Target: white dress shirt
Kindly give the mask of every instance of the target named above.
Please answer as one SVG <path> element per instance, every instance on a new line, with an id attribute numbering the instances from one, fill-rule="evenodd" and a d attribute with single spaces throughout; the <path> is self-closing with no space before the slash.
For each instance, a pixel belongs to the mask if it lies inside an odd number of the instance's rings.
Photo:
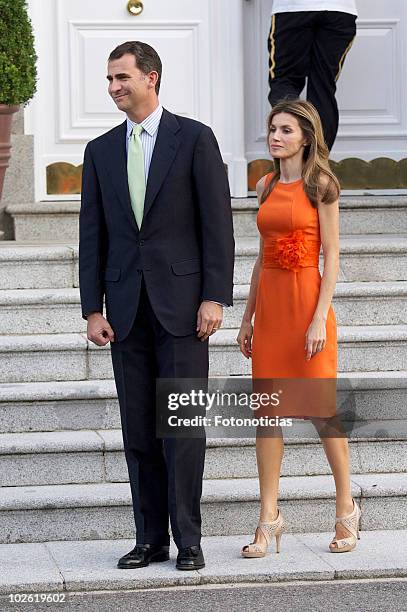
<path id="1" fill-rule="evenodd" d="M 142 144 L 144 155 L 145 178 L 147 182 L 152 157 L 157 137 L 159 126 L 164 108 L 159 104 L 156 109 L 139 124 L 143 127 L 140 135 L 140 139 Z M 128 144 L 133 128 L 136 124 L 127 117 L 127 130 L 126 149 L 128 152 Z"/>

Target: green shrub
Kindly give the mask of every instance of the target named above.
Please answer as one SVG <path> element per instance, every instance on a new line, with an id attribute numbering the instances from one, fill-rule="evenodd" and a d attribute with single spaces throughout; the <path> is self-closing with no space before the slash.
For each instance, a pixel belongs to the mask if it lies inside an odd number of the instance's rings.
<path id="1" fill-rule="evenodd" d="M 36 90 L 36 54 L 34 48 L 34 40 L 31 23 L 27 13 L 26 0 L 0 0 L 0 103 L 11 105 L 27 103 L 33 96 Z"/>

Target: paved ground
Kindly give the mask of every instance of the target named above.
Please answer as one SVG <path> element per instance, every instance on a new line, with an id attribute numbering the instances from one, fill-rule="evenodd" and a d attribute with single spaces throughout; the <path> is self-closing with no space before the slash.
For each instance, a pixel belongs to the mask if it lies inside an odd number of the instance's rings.
<path id="1" fill-rule="evenodd" d="M 144 611 L 153 612 L 178 612 L 186 610 L 193 612 L 255 612 L 259 611 L 288 612 L 326 612 L 331 608 L 338 612 L 405 612 L 407 597 L 407 579 L 393 579 L 360 581 L 310 582 L 296 582 L 261 584 L 245 584 L 193 587 L 175 587 L 170 590 L 155 589 L 151 590 L 71 593 L 67 595 L 66 603 L 37 607 L 32 606 L 23 608 L 18 604 L 6 608 L 31 611 L 39 609 L 96 612 L 111 612 L 115 609 L 124 612 Z"/>
<path id="2" fill-rule="evenodd" d="M 149 612 L 186 609 L 199 610 L 249 610 L 264 609 L 312 611 L 326 609 L 328 601 L 338 605 L 338 610 L 354 610 L 361 612 L 396 610 L 400 612 L 407 610 L 407 530 L 361 532 L 361 539 L 356 550 L 345 554 L 331 554 L 327 548 L 332 533 L 302 534 L 284 534 L 281 543 L 281 554 L 277 555 L 273 544 L 266 558 L 251 560 L 240 558 L 240 547 L 251 540 L 251 536 L 209 537 L 202 540 L 207 565 L 203 570 L 183 573 L 175 569 L 176 550 L 172 548 L 171 561 L 136 570 L 120 570 L 115 567 L 118 557 L 133 547 L 133 541 L 125 540 L 110 541 L 50 542 L 39 544 L 13 544 L 0 546 L 0 610 L 59 609 L 97 611 L 112 610 L 117 604 L 121 611 L 148 608 Z M 24 601 L 12 603 L 9 596 L 14 593 L 29 593 L 40 600 L 28 606 Z M 41 604 L 40 593 L 54 593 L 54 600 L 46 604 Z M 56 602 L 59 593 L 64 601 Z"/>

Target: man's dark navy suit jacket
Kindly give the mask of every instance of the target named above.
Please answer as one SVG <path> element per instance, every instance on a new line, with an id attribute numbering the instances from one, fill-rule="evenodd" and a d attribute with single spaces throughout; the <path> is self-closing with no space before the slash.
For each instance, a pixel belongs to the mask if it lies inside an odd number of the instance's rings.
<path id="1" fill-rule="evenodd" d="M 88 143 L 85 152 L 83 168 L 79 258 L 81 303 L 83 317 L 94 311 L 103 312 L 103 297 L 106 303 L 106 317 L 115 332 L 115 341 L 121 341 L 130 333 L 136 315 L 143 275 L 152 307 L 162 326 L 172 335 L 181 336 L 195 333 L 198 308 L 204 299 L 232 305 L 234 253 L 233 225 L 227 176 L 216 139 L 210 128 L 194 120 L 172 114 L 164 109 L 158 132 L 147 183 L 142 227 L 139 231 L 131 206 L 127 177 L 126 122 Z"/>

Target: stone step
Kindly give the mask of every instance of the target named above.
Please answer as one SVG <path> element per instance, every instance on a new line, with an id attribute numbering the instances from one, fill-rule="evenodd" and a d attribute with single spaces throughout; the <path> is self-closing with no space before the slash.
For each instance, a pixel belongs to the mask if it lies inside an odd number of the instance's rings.
<path id="1" fill-rule="evenodd" d="M 339 282 L 336 286 L 333 304 L 337 325 L 363 326 L 378 325 L 392 325 L 407 324 L 407 281 L 398 281 L 396 282 Z M 239 328 L 241 323 L 249 292 L 250 285 L 235 285 L 234 294 L 234 308 L 224 309 L 224 328 Z"/>
<path id="2" fill-rule="evenodd" d="M 0 433 L 12 433 L 87 430 L 107 430 L 121 427 L 114 380 L 106 380 L 58 381 L 30 383 L 11 383 L 0 384 Z M 339 374 L 339 382 L 352 390 L 353 410 L 360 420 L 371 421 L 377 420 L 378 416 L 386 420 L 407 420 L 407 371 L 389 372 L 364 372 Z"/>
<path id="3" fill-rule="evenodd" d="M 43 289 L 24 289 L 4 290 L 0 291 L 0 335 L 25 334 L 49 334 L 85 332 L 87 323 L 81 315 L 79 288 L 45 288 Z"/>
<path id="4" fill-rule="evenodd" d="M 0 288 L 5 289 L 22 289 L 67 288 L 78 287 L 78 246 L 74 244 L 48 243 L 40 244 L 18 243 L 7 241 L 0 242 Z M 339 281 L 353 282 L 351 281 L 402 281 L 407 279 L 407 234 L 384 234 L 380 235 L 346 235 L 341 238 L 341 255 Z M 249 284 L 254 262 L 258 254 L 259 242 L 257 237 L 236 238 L 235 284 Z"/>
<path id="5" fill-rule="evenodd" d="M 340 240 L 340 266 L 338 282 L 376 281 L 380 282 L 389 281 L 407 280 L 407 235 L 403 234 L 398 235 L 383 234 L 381 235 L 350 235 L 342 236 Z M 236 239 L 235 284 L 246 284 L 250 282 L 253 267 L 259 251 L 259 239 L 252 237 Z M 322 256 L 320 262 L 320 268 L 322 273 Z"/>
<path id="6" fill-rule="evenodd" d="M 81 316 L 79 288 L 61 288 L 59 289 L 34 289 L 0 290 L 0 335 L 44 334 L 86 332 L 86 322 Z M 334 299 L 334 306 L 337 323 L 341 325 L 376 325 L 407 324 L 407 280 L 396 282 L 350 282 L 337 284 Z M 234 285 L 234 307 L 225 309 L 223 328 L 236 328 L 240 325 L 249 291 L 249 285 Z"/>
<path id="7" fill-rule="evenodd" d="M 77 261 L 78 247 L 62 244 L 38 243 L 40 244 L 18 243 L 3 240 L 0 244 L 0 288 L 5 289 L 70 288 L 79 286 L 78 280 Z"/>
<path id="8" fill-rule="evenodd" d="M 51 239 L 61 241 L 78 242 L 79 236 L 78 230 L 80 201 L 50 201 L 24 204 L 11 204 L 7 206 L 7 213 L 12 216 L 14 224 L 14 236 L 16 241 L 46 241 Z M 407 197 L 402 195 L 382 196 L 367 195 L 359 196 L 341 196 L 340 203 L 340 228 L 341 234 L 381 234 L 384 230 L 388 233 L 407 233 Z M 235 236 L 257 236 L 256 219 L 258 204 L 256 196 L 242 199 L 232 198 L 232 204 Z"/>
<path id="9" fill-rule="evenodd" d="M 351 234 L 378 234 L 387 233 L 398 234 L 407 232 L 407 196 L 403 195 L 395 196 L 374 196 L 370 195 L 356 196 L 346 196 L 342 195 L 340 199 L 340 235 Z M 232 200 L 235 236 L 257 236 L 256 218 L 258 209 L 257 197 Z"/>
<path id="10" fill-rule="evenodd" d="M 13 218 L 14 232 L 14 239 L 17 241 L 46 241 L 50 240 L 78 242 L 79 238 L 79 221 L 80 201 L 43 201 L 45 202 L 14 204 L 9 204 L 5 210 Z"/>
<path id="11" fill-rule="evenodd" d="M 0 383 L 67 381 L 113 378 L 109 346 L 99 347 L 88 341 L 85 335 L 77 334 L 50 334 L 42 335 L 0 336 Z M 407 325 L 384 325 L 380 326 L 338 326 L 338 368 L 339 372 L 378 371 L 396 371 L 407 370 Z M 220 329 L 210 340 L 210 376 L 242 376 L 250 374 L 251 362 L 242 356 L 236 343 L 237 329 Z"/>
<path id="12" fill-rule="evenodd" d="M 5 609 L 12 609 L 9 593 L 32 594 L 33 599 L 43 593 L 62 598 L 61 602 L 52 604 L 54 609 L 60 606 L 68 610 L 86 610 L 90 612 L 109 612 L 113 609 L 127 610 L 148 610 L 152 612 L 173 612 L 182 608 L 201 612 L 227 610 L 231 612 L 267 609 L 265 602 L 272 602 L 272 608 L 281 612 L 323 612 L 332 602 L 332 608 L 349 609 L 355 608 L 360 611 L 379 612 L 405 609 L 407 582 L 402 578 L 407 576 L 407 530 L 362 530 L 355 554 L 331 554 L 327 547 L 332 538 L 332 527 L 323 533 L 284 533 L 281 540 L 280 554 L 276 555 L 274 541 L 265 558 L 254 560 L 241 559 L 240 552 L 242 546 L 253 539 L 252 525 L 247 525 L 245 535 L 231 536 L 208 536 L 201 539 L 207 567 L 198 571 L 180 572 L 175 569 L 176 547 L 171 545 L 169 562 L 154 564 L 136 571 L 122 571 L 116 567 L 118 558 L 133 548 L 135 539 L 123 539 L 75 541 L 45 541 L 41 543 L 5 544 L 0 546 L 0 562 L 4 570 L 0 578 L 0 591 Z M 16 603 L 19 608 L 25 604 Z M 38 603 L 36 609 L 42 609 Z"/>
<path id="13" fill-rule="evenodd" d="M 99 378 L 91 373 L 92 365 L 97 361 L 101 361 L 97 354 L 90 350 L 90 344 L 85 337 L 79 334 L 51 334 L 47 335 L 11 336 L 0 336 L 0 382 L 10 383 L 17 382 L 27 382 L 73 380 L 83 380 L 89 378 Z M 104 362 L 106 371 L 109 356 L 106 351 Z M 112 377 L 110 371 L 108 378 Z"/>
<path id="14" fill-rule="evenodd" d="M 0 499 L 0 543 L 35 542 L 54 540 L 77 540 L 131 538 L 134 534 L 130 489 L 128 483 L 107 483 L 103 484 L 50 485 L 27 487 L 3 487 Z M 257 525 L 259 508 L 259 496 L 258 479 L 204 480 L 202 503 L 202 535 L 234 535 L 246 533 L 248 525 Z M 332 531 L 335 512 L 335 492 L 333 478 L 327 475 L 281 477 L 279 506 L 286 519 L 288 530 L 298 533 Z M 404 474 L 351 474 L 352 494 L 362 507 L 362 530 L 407 529 L 407 480 Z"/>
<path id="15" fill-rule="evenodd" d="M 57 381 L 29 383 L 10 383 L 0 384 L 0 432 L 61 431 L 67 430 L 98 429 L 120 428 L 120 416 L 114 379 L 103 380 Z"/>
<path id="16" fill-rule="evenodd" d="M 121 429 L 92 431 L 40 432 L 36 433 L 0 434 L 0 487 L 116 482 L 128 482 L 128 474 L 124 456 Z M 362 427 L 354 432 L 350 442 L 351 471 L 355 473 L 407 472 L 407 455 L 406 451 L 407 431 L 407 419 L 401 428 L 399 421 L 375 422 L 374 429 L 386 433 L 386 438 L 367 438 Z M 205 466 L 205 479 L 257 478 L 257 471 L 254 439 L 208 439 Z M 320 441 L 315 438 L 287 438 L 281 474 L 285 476 L 295 476 L 331 474 Z"/>
<path id="17" fill-rule="evenodd" d="M 338 326 L 338 372 L 375 371 L 398 371 L 407 369 L 407 325 L 382 325 L 380 326 Z M 240 376 L 250 374 L 251 368 L 251 361 L 242 357 L 236 342 L 237 330 L 221 330 L 211 337 L 211 376 Z"/>
<path id="18" fill-rule="evenodd" d="M 339 205 L 340 211 L 339 219 L 341 235 L 348 234 L 382 234 L 384 229 L 390 234 L 402 234 L 407 232 L 407 196 L 403 195 L 397 196 L 377 196 L 368 195 L 364 196 L 341 196 Z M 257 236 L 256 217 L 258 209 L 257 198 L 233 199 L 233 220 L 235 232 L 235 236 Z"/>

